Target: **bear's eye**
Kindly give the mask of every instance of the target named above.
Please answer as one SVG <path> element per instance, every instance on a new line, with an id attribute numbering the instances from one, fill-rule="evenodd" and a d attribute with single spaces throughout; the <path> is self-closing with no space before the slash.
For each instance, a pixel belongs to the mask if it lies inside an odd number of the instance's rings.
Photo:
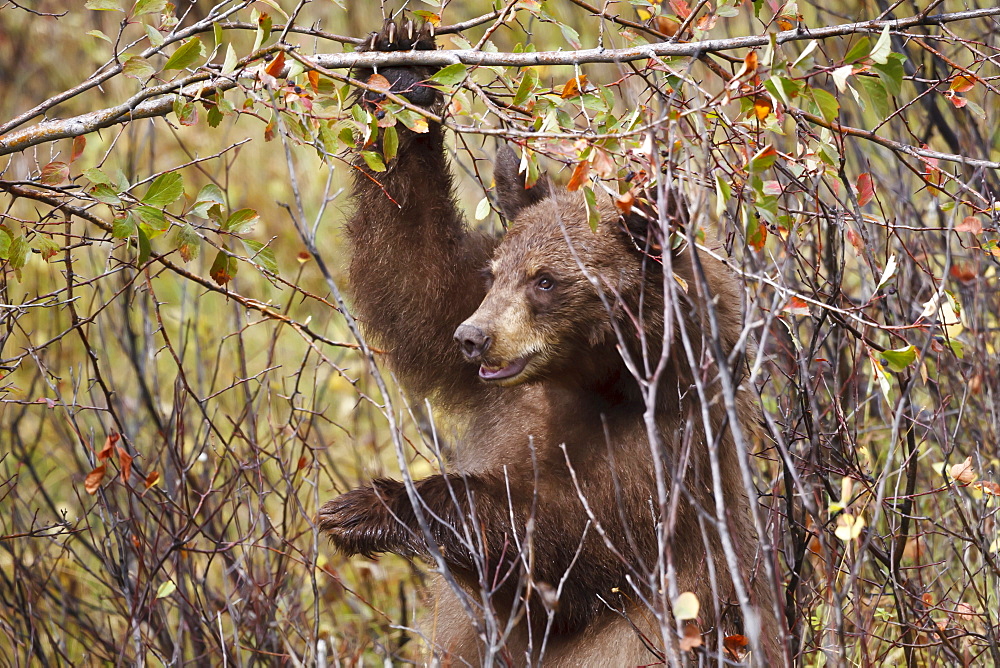
<path id="1" fill-rule="evenodd" d="M 544 291 L 550 291 L 555 285 L 555 281 L 551 278 L 547 276 L 540 276 L 536 281 L 536 285 L 537 289 Z"/>

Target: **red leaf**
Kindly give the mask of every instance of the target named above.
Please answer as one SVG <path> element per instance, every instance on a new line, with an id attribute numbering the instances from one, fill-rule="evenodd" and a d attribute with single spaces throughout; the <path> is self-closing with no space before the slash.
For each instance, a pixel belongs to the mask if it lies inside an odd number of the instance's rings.
<path id="1" fill-rule="evenodd" d="M 83 152 L 86 144 L 86 137 L 81 135 L 74 138 L 72 153 L 70 161 L 71 163 L 77 160 Z"/>
<path id="2" fill-rule="evenodd" d="M 104 476 L 106 466 L 102 464 L 91 471 L 86 477 L 84 484 L 85 491 L 90 495 L 94 495 L 99 488 Z"/>
<path id="3" fill-rule="evenodd" d="M 862 173 L 857 180 L 857 191 L 858 202 L 859 206 L 863 206 L 870 202 L 874 196 L 874 184 L 870 173 Z"/>
<path id="4" fill-rule="evenodd" d="M 566 187 L 568 191 L 574 191 L 578 190 L 586 183 L 589 174 L 590 162 L 585 160 L 577 164 L 569 181 Z"/>
<path id="5" fill-rule="evenodd" d="M 684 0 L 670 0 L 669 2 L 670 6 L 678 17 L 683 20 L 687 18 L 691 13 L 690 5 Z"/>
<path id="6" fill-rule="evenodd" d="M 799 315 L 806 316 L 810 315 L 809 304 L 798 296 L 792 296 L 789 301 L 781 311 L 795 315 Z"/>
<path id="7" fill-rule="evenodd" d="M 975 86 L 976 80 L 974 77 L 967 75 L 957 75 L 951 82 L 949 89 L 954 92 L 961 93 L 967 92 Z"/>

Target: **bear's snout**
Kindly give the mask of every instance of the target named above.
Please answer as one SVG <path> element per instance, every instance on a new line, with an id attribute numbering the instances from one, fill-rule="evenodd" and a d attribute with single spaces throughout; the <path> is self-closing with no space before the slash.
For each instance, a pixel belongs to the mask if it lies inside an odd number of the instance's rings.
<path id="1" fill-rule="evenodd" d="M 478 361 L 483 357 L 489 348 L 492 340 L 483 330 L 476 326 L 466 323 L 462 323 L 456 330 L 454 336 L 463 354 L 471 361 Z"/>

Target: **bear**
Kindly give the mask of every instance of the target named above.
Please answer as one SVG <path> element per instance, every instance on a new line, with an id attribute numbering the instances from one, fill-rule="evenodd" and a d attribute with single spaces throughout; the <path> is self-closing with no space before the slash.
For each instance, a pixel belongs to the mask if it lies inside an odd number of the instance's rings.
<path id="1" fill-rule="evenodd" d="M 726 265 L 691 246 L 659 252 L 658 226 L 637 210 L 624 216 L 606 196 L 598 197 L 599 223 L 592 230 L 583 194 L 558 187 L 545 176 L 528 188 L 513 149 L 500 148 L 493 168 L 497 203 L 508 225 L 502 237 L 469 230 L 455 200 L 441 124 L 431 122 L 423 133 L 398 125 L 398 155 L 379 173 L 356 161 L 352 188 L 354 211 L 346 226 L 351 252 L 349 275 L 356 317 L 412 401 L 429 400 L 436 415 L 445 415 L 457 435 L 443 472 L 414 482 L 414 498 L 400 480 L 379 479 L 327 502 L 319 512 L 318 525 L 342 554 L 372 556 L 382 553 L 433 559 L 447 567 L 431 581 L 427 617 L 420 626 L 433 660 L 449 665 L 635 666 L 677 661 L 679 635 L 704 633 L 703 651 L 717 657 L 726 636 L 747 633 L 756 665 L 785 665 L 773 569 L 765 567 L 729 419 L 749 434 L 756 428 L 756 404 L 741 390 L 727 408 L 720 385 L 719 360 L 737 383 L 743 366 L 727 362 L 742 340 L 740 285 Z M 389 19 L 360 48 L 381 51 L 435 49 L 433 26 Z M 441 113 L 443 96 L 425 81 L 434 71 L 419 67 L 387 67 L 377 73 L 408 101 Z M 678 626 L 670 612 L 675 595 L 692 591 L 701 605 L 696 619 Z M 385 96 L 370 86 L 355 102 L 378 115 Z M 671 197 L 670 216 L 684 219 L 683 199 Z M 686 286 L 668 303 L 665 280 Z M 354 75 L 364 83 L 376 73 L 368 69 Z"/>

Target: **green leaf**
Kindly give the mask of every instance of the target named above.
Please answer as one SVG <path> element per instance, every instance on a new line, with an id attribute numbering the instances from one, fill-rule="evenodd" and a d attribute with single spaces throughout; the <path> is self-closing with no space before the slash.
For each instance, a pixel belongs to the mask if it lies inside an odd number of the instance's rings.
<path id="1" fill-rule="evenodd" d="M 113 188 L 107 184 L 102 183 L 95 186 L 89 191 L 91 196 L 103 203 L 111 205 L 121 205 L 121 200 Z"/>
<path id="2" fill-rule="evenodd" d="M 163 67 L 164 70 L 184 69 L 189 67 L 199 60 L 204 55 L 204 47 L 199 37 L 193 37 L 174 52 Z"/>
<path id="3" fill-rule="evenodd" d="M 121 6 L 118 0 L 88 0 L 85 4 L 85 8 L 88 9 L 100 11 L 124 11 Z"/>
<path id="4" fill-rule="evenodd" d="M 272 273 L 277 274 L 278 268 L 276 259 L 273 248 L 254 240 L 244 239 L 243 243 L 246 248 L 252 262 Z"/>
<path id="5" fill-rule="evenodd" d="M 217 255 L 210 269 L 210 276 L 218 285 L 224 285 L 233 279 L 237 273 L 238 269 L 238 262 L 236 258 L 229 255 L 224 250 L 220 250 Z"/>
<path id="6" fill-rule="evenodd" d="M 751 159 L 749 165 L 751 172 L 761 172 L 771 167 L 776 160 L 778 155 L 775 149 L 771 146 L 767 146 L 756 153 Z"/>
<path id="7" fill-rule="evenodd" d="M 126 217 L 115 218 L 113 222 L 112 237 L 120 239 L 125 239 L 129 238 L 136 233 L 137 228 L 133 217 L 130 215 Z"/>
<path id="8" fill-rule="evenodd" d="M 152 46 L 157 47 L 163 45 L 164 39 L 161 33 L 154 27 L 148 24 L 143 24 L 149 41 Z"/>
<path id="9" fill-rule="evenodd" d="M 223 119 L 224 115 L 218 105 L 213 105 L 208 110 L 206 116 L 206 121 L 210 128 L 217 128 Z"/>
<path id="10" fill-rule="evenodd" d="M 463 81 L 467 76 L 467 69 L 465 65 L 461 63 L 454 63 L 443 68 L 430 77 L 430 81 L 441 84 L 445 86 L 453 86 Z"/>
<path id="11" fill-rule="evenodd" d="M 134 78 L 140 81 L 144 81 L 151 77 L 156 71 L 154 67 L 145 59 L 139 56 L 130 56 L 123 65 L 123 74 L 128 77 Z"/>
<path id="12" fill-rule="evenodd" d="M 26 264 L 30 247 L 23 235 L 19 235 L 11 241 L 8 251 L 8 262 L 11 268 L 18 270 L 24 267 Z"/>
<path id="13" fill-rule="evenodd" d="M 185 99 L 178 94 L 173 101 L 173 110 L 180 124 L 186 126 L 192 126 L 197 124 L 198 118 L 197 106 L 191 101 Z"/>
<path id="14" fill-rule="evenodd" d="M 55 242 L 47 237 L 41 236 L 35 245 L 43 259 L 47 262 L 59 252 L 62 248 Z"/>
<path id="15" fill-rule="evenodd" d="M 899 96 L 901 92 L 901 86 L 904 74 L 903 62 L 906 58 L 901 54 L 889 54 L 887 62 L 883 64 L 874 64 L 872 67 L 876 72 L 885 85 L 888 92 L 894 96 Z"/>
<path id="16" fill-rule="evenodd" d="M 390 127 L 383 128 L 383 154 L 386 162 L 391 162 L 397 154 L 399 141 L 398 138 L 398 134 L 395 127 Z"/>
<path id="17" fill-rule="evenodd" d="M 151 255 L 151 248 L 150 239 L 141 227 L 137 228 L 138 246 L 139 251 L 137 259 L 137 266 L 142 267 L 148 262 Z"/>
<path id="18" fill-rule="evenodd" d="M 153 182 L 141 200 L 145 204 L 156 207 L 165 207 L 176 201 L 183 193 L 183 177 L 178 173 L 174 172 L 170 172 L 158 176 Z"/>
<path id="19" fill-rule="evenodd" d="M 226 54 L 221 73 L 223 76 L 228 75 L 235 70 L 237 63 L 237 58 L 234 50 L 231 44 L 227 44 Z"/>
<path id="20" fill-rule="evenodd" d="M 727 203 L 731 196 L 731 188 L 728 182 L 724 180 L 722 174 L 716 174 L 715 181 L 717 199 L 715 213 L 718 218 L 725 212 Z"/>
<path id="21" fill-rule="evenodd" d="M 375 172 L 384 172 L 386 169 L 381 157 L 378 153 L 371 151 L 362 151 L 361 155 L 368 167 Z"/>
<path id="22" fill-rule="evenodd" d="M 155 598 L 157 599 L 164 598 L 168 596 L 173 593 L 176 589 L 176 584 L 172 581 L 169 580 L 165 581 L 158 587 Z"/>
<path id="23" fill-rule="evenodd" d="M 891 51 L 891 38 L 889 33 L 890 27 L 887 22 L 880 36 L 872 50 L 869 56 L 874 63 L 879 64 L 885 64 Z"/>
<path id="24" fill-rule="evenodd" d="M 793 81 L 785 77 L 777 76 L 772 76 L 764 84 L 766 89 L 788 106 L 792 104 L 791 99 L 797 96 L 803 85 Z"/>
<path id="25" fill-rule="evenodd" d="M 588 217 L 588 223 L 592 231 L 596 232 L 598 226 L 600 221 L 600 215 L 596 201 L 596 196 L 592 188 L 588 186 L 583 187 Z"/>
<path id="26" fill-rule="evenodd" d="M 101 39 L 109 43 L 109 44 L 113 44 L 112 40 L 106 34 L 99 30 L 95 29 L 86 32 L 87 35 L 92 36 L 96 38 Z"/>
<path id="27" fill-rule="evenodd" d="M 205 203 L 206 204 L 216 203 L 225 206 L 225 197 L 220 187 L 213 183 L 209 183 L 202 187 L 199 191 L 196 197 L 196 205 Z"/>
<path id="28" fill-rule="evenodd" d="M 98 168 L 89 168 L 83 171 L 83 175 L 94 184 L 107 184 L 113 188 L 117 185 L 114 180 Z"/>
<path id="29" fill-rule="evenodd" d="M 813 98 L 821 115 L 826 121 L 831 122 L 835 121 L 838 117 L 840 105 L 838 99 L 827 91 L 817 88 L 812 89 Z"/>
<path id="30" fill-rule="evenodd" d="M 198 257 L 200 252 L 200 238 L 190 224 L 178 227 L 174 234 L 173 241 L 183 260 L 187 262 Z"/>
<path id="31" fill-rule="evenodd" d="M 227 219 L 222 229 L 229 232 L 237 234 L 244 234 L 250 232 L 258 221 L 259 217 L 258 213 L 254 210 L 249 208 L 245 208 L 232 213 Z"/>
<path id="32" fill-rule="evenodd" d="M 881 79 L 877 77 L 861 76 L 856 78 L 860 84 L 870 105 L 872 110 L 880 121 L 886 119 L 890 112 L 888 96 L 885 86 Z"/>
<path id="33" fill-rule="evenodd" d="M 491 206 L 488 197 L 483 197 L 477 205 L 475 212 L 475 219 L 478 221 L 484 220 L 491 212 Z"/>
<path id="34" fill-rule="evenodd" d="M 149 206 L 138 206 L 131 211 L 139 224 L 148 227 L 151 232 L 162 232 L 167 229 L 168 223 L 162 210 Z"/>
<path id="35" fill-rule="evenodd" d="M 163 12 L 167 4 L 166 0 L 136 0 L 132 10 L 132 16 L 138 16 L 151 13 L 159 13 Z"/>
<path id="36" fill-rule="evenodd" d="M 536 69 L 529 67 L 524 70 L 522 77 L 515 95 L 512 102 L 513 106 L 521 106 L 526 101 L 528 97 L 536 88 L 538 81 L 538 74 Z"/>
<path id="37" fill-rule="evenodd" d="M 915 346 L 911 345 L 900 349 L 883 351 L 881 354 L 883 366 L 887 365 L 893 372 L 902 372 L 911 364 L 916 361 L 917 353 Z"/>
<path id="38" fill-rule="evenodd" d="M 853 44 L 844 59 L 844 63 L 850 63 L 859 60 L 868 56 L 870 41 L 868 37 L 863 37 Z"/>

